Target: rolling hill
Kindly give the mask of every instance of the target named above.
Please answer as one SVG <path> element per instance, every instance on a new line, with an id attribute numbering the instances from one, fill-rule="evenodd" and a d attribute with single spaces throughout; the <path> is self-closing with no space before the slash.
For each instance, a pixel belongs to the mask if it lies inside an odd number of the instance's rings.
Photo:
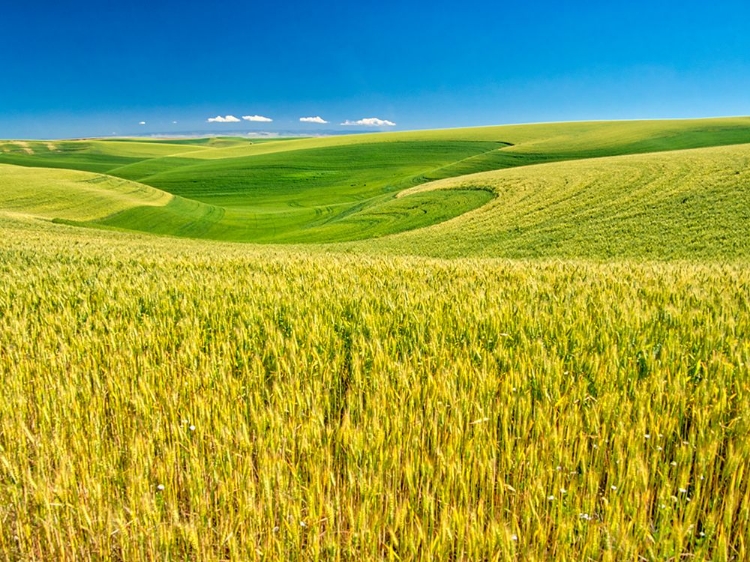
<path id="1" fill-rule="evenodd" d="M 726 147 L 750 143 L 750 118 L 678 121 L 606 122 L 527 125 L 258 142 L 239 138 L 198 139 L 189 141 L 120 139 L 49 142 L 0 142 L 0 162 L 18 166 L 80 169 L 137 182 L 175 196 L 166 205 L 140 204 L 133 197 L 127 207 L 113 206 L 110 213 L 79 221 L 80 225 L 126 229 L 176 236 L 234 241 L 276 243 L 342 242 L 374 238 L 435 225 L 479 208 L 500 210 L 514 195 L 502 184 L 502 173 L 486 183 L 458 180 L 463 189 L 442 189 L 436 180 L 464 177 L 481 172 L 533 166 L 558 162 L 579 162 L 607 157 L 644 155 L 644 167 L 652 165 L 646 154 L 709 147 Z M 499 224 L 507 243 L 503 248 L 491 231 L 485 251 L 514 256 L 552 254 L 561 237 L 549 233 L 530 241 L 521 224 L 508 229 Z M 672 167 L 668 173 L 685 177 L 700 174 L 707 186 L 729 181 L 728 193 L 742 189 L 742 149 L 727 152 L 727 165 L 736 167 L 741 177 L 709 179 L 701 168 L 700 156 L 676 157 L 682 171 Z M 533 172 L 540 202 L 556 184 L 580 185 L 576 174 L 595 174 L 588 164 L 559 165 Z M 599 244 L 591 256 L 637 255 L 641 246 L 646 254 L 667 256 L 656 239 L 646 240 L 630 226 L 619 237 L 638 236 L 643 243 L 622 254 L 627 243 Z M 681 236 L 668 204 L 661 204 L 642 216 L 674 224 L 669 229 L 673 237 Z M 639 189 L 638 178 L 627 176 L 618 179 L 620 190 Z M 702 215 L 688 212 L 686 216 L 695 232 Z M 619 169 L 616 158 L 593 165 L 607 168 Z M 552 224 L 558 217 L 536 213 L 537 220 Z M 684 214 L 697 204 L 696 199 L 678 211 Z M 731 216 L 714 221 L 718 227 L 737 217 Z M 411 190 L 424 184 L 435 188 Z M 519 249 L 534 244 L 535 251 Z M 633 159 L 629 168 L 640 166 Z M 712 151 L 706 161 L 719 154 Z M 54 175 L 46 171 L 46 182 Z M 502 192 L 502 201 L 494 199 Z"/>

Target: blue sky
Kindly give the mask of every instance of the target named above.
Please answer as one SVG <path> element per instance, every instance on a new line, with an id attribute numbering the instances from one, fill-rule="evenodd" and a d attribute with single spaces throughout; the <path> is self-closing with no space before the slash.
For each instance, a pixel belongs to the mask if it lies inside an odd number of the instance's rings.
<path id="1" fill-rule="evenodd" d="M 336 2 L 327 0 L 277 2 L 168 0 L 7 2 L 0 10 L 0 138 L 40 138 L 194 132 L 260 131 L 397 130 L 567 120 L 693 117 L 750 114 L 750 1 L 706 2 L 689 1 L 593 3 L 580 1 L 480 2 L 393 0 Z M 394 124 L 352 124 L 371 117 Z M 216 117 L 235 116 L 240 122 L 207 122 Z M 302 117 L 320 117 L 329 123 L 300 123 Z M 268 117 L 272 122 L 241 119 L 255 116 Z"/>

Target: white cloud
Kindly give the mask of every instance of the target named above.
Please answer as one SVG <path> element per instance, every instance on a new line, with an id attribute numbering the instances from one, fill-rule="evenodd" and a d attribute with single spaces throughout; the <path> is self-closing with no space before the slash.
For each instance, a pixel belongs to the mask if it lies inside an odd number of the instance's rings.
<path id="1" fill-rule="evenodd" d="M 255 115 L 251 116 L 243 116 L 242 119 L 246 121 L 255 122 L 271 122 L 274 120 L 273 119 L 266 117 L 258 115 Z"/>
<path id="2" fill-rule="evenodd" d="M 306 117 L 300 118 L 300 122 L 307 123 L 327 124 L 329 122 L 319 117 L 321 116 L 317 116 L 315 117 Z"/>
<path id="3" fill-rule="evenodd" d="M 145 121 L 141 121 L 140 123 L 139 121 L 139 125 L 146 125 L 146 122 Z"/>
<path id="4" fill-rule="evenodd" d="M 388 120 L 384 120 L 377 118 L 365 118 L 357 121 L 353 121 L 347 120 L 340 125 L 347 126 L 374 126 L 378 127 L 387 126 L 394 126 L 397 124 Z"/>
<path id="5" fill-rule="evenodd" d="M 171 123 L 176 124 L 177 124 L 177 121 L 174 121 Z"/>
<path id="6" fill-rule="evenodd" d="M 213 118 L 206 119 L 208 123 L 237 123 L 241 120 L 232 115 L 228 115 L 224 117 L 220 116 Z"/>

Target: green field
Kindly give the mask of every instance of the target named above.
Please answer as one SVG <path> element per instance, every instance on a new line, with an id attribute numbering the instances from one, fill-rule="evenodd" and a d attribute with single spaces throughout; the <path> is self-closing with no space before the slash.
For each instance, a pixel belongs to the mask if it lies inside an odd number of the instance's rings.
<path id="1" fill-rule="evenodd" d="M 579 162 L 596 158 L 711 147 L 729 147 L 750 143 L 750 118 L 704 120 L 586 123 L 512 126 L 304 139 L 259 141 L 237 138 L 221 138 L 184 141 L 145 141 L 136 139 L 47 142 L 0 142 L 0 162 L 20 166 L 74 169 L 104 174 L 144 184 L 176 196 L 166 204 L 154 205 L 150 200 L 139 206 L 135 199 L 127 210 L 118 205 L 92 220 L 78 221 L 89 226 L 110 227 L 186 237 L 249 242 L 343 242 L 384 236 L 444 222 L 486 205 L 499 194 L 496 183 L 461 182 L 465 189 L 430 189 L 414 196 L 408 189 L 439 179 L 463 177 L 469 174 L 554 162 Z M 681 160 L 670 173 L 691 175 L 692 166 L 701 166 L 700 157 Z M 546 168 L 554 178 L 578 177 L 575 168 Z M 722 155 L 741 168 L 742 149 Z M 490 255 L 519 255 L 499 253 L 494 243 Z M 598 190 L 600 198 L 610 196 L 606 191 Z M 495 224 L 486 233 L 495 237 Z M 602 163 L 604 175 L 611 165 Z M 78 220 L 60 214 L 59 219 Z M 620 255 L 605 251 L 600 256 Z M 493 208 L 505 204 L 497 199 Z M 611 189 L 628 188 L 624 183 Z M 13 185 L 12 178 L 0 180 Z"/>
<path id="2" fill-rule="evenodd" d="M 0 141 L 0 558 L 20 560 L 745 560 L 750 551 L 750 118 L 703 120 L 543 124 L 305 139 L 252 140 L 240 138 L 161 140 Z"/>

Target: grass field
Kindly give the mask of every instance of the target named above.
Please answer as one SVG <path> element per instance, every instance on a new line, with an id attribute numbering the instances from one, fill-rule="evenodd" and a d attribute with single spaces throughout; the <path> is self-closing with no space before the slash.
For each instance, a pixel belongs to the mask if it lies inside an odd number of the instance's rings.
<path id="1" fill-rule="evenodd" d="M 750 143 L 750 118 L 704 120 L 609 122 L 527 125 L 321 138 L 262 141 L 234 138 L 164 141 L 130 139 L 47 142 L 0 142 L 0 163 L 49 168 L 69 168 L 106 174 L 148 185 L 179 197 L 170 204 L 126 211 L 117 207 L 110 215 L 88 222 L 88 226 L 105 226 L 186 237 L 255 242 L 339 242 L 385 236 L 443 222 L 485 205 L 498 190 L 478 185 L 457 193 L 434 190 L 401 202 L 395 197 L 406 189 L 438 179 L 460 177 L 479 172 L 556 162 Z M 554 174 L 568 174 L 566 167 L 558 167 Z"/>
<path id="2" fill-rule="evenodd" d="M 476 174 L 433 182 L 401 193 L 404 200 L 431 191 L 479 188 L 490 190 L 495 196 L 488 204 L 451 221 L 359 246 L 363 251 L 373 247 L 379 252 L 413 253 L 442 257 L 479 256 L 570 258 L 727 259 L 750 258 L 750 144 L 737 146 L 686 150 L 674 152 L 601 158 L 540 165 Z"/>
<path id="3" fill-rule="evenodd" d="M 27 168 L 0 164 L 0 208 L 3 213 L 15 213 L 45 219 L 61 219 L 85 221 L 100 219 L 136 206 L 165 206 L 173 199 L 172 195 L 149 186 L 105 175 L 68 170 Z"/>
<path id="4" fill-rule="evenodd" d="M 750 231 L 750 119 L 698 121 L 558 124 L 258 142 L 245 140 L 0 142 L 0 547 L 0 559 L 19 560 L 744 560 L 750 557 Z"/>

